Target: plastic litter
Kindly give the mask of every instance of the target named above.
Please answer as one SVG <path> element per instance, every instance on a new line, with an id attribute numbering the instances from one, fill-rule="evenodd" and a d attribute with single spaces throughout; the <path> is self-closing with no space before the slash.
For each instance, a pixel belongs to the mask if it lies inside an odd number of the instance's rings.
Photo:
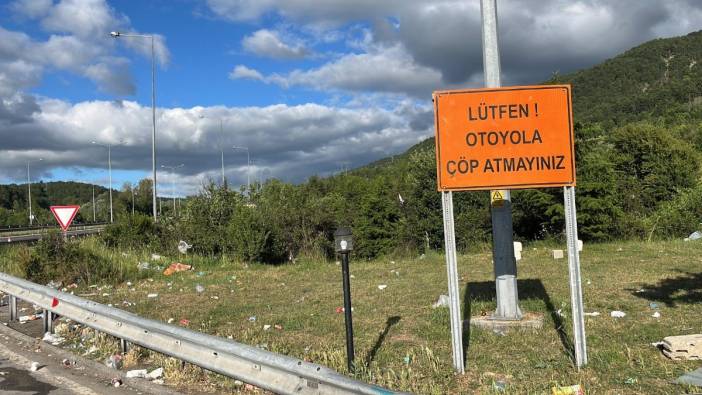
<path id="1" fill-rule="evenodd" d="M 126 377 L 129 378 L 146 378 L 147 374 L 147 370 L 145 369 L 139 369 L 137 370 L 131 370 L 126 372 Z"/>
<path id="2" fill-rule="evenodd" d="M 507 383 L 505 381 L 501 380 L 496 380 L 498 381 L 493 382 L 493 389 L 497 392 L 505 392 Z"/>
<path id="3" fill-rule="evenodd" d="M 696 231 L 692 233 L 684 240 L 687 241 L 693 241 L 702 238 L 702 233 L 698 231 Z"/>
<path id="4" fill-rule="evenodd" d="M 22 316 L 19 317 L 19 321 L 21 324 L 26 322 L 31 321 L 37 320 L 43 317 L 43 313 L 39 314 L 35 314 Z"/>
<path id="5" fill-rule="evenodd" d="M 166 268 L 163 273 L 165 276 L 169 276 L 173 274 L 173 273 L 190 270 L 192 269 L 192 265 L 183 264 L 178 262 L 174 262 Z"/>
<path id="6" fill-rule="evenodd" d="M 257 318 L 256 316 L 250 316 L 248 319 L 249 322 L 256 322 Z"/>
<path id="7" fill-rule="evenodd" d="M 179 321 L 180 325 L 187 326 L 190 324 L 190 320 L 184 318 Z"/>
<path id="8" fill-rule="evenodd" d="M 147 378 L 153 380 L 161 378 L 163 376 L 164 370 L 163 368 L 157 368 L 147 374 Z"/>
<path id="9" fill-rule="evenodd" d="M 157 298 L 158 296 L 158 294 L 156 293 L 151 293 L 147 295 L 147 298 Z"/>
<path id="10" fill-rule="evenodd" d="M 283 329 L 282 325 L 278 324 L 275 324 L 274 327 L 276 330 L 283 330 Z"/>
<path id="11" fill-rule="evenodd" d="M 614 310 L 616 311 L 611 311 L 610 316 L 614 318 L 622 318 L 626 316 L 626 314 L 625 312 Z"/>
<path id="12" fill-rule="evenodd" d="M 263 326 L 263 330 L 266 331 L 270 329 L 271 327 L 272 326 L 267 324 Z"/>
<path id="13" fill-rule="evenodd" d="M 112 386 L 115 387 L 120 387 L 122 384 L 122 380 L 118 378 L 112 378 L 111 383 Z"/>
<path id="14" fill-rule="evenodd" d="M 205 287 L 200 284 L 196 284 L 195 289 L 197 293 L 201 293 L 205 291 Z"/>
<path id="15" fill-rule="evenodd" d="M 120 369 L 122 366 L 122 355 L 120 354 L 113 354 L 113 355 L 107 358 L 105 362 L 106 366 L 107 366 L 114 369 Z"/>
<path id="16" fill-rule="evenodd" d="M 694 371 L 686 373 L 678 378 L 674 383 L 685 385 L 691 385 L 695 386 L 702 387 L 702 368 L 699 368 Z"/>
<path id="17" fill-rule="evenodd" d="M 449 296 L 444 294 L 441 294 L 438 299 L 432 306 L 434 308 L 444 307 L 448 307 L 449 305 Z"/>
<path id="18" fill-rule="evenodd" d="M 596 311 L 594 312 L 587 313 L 589 312 L 584 313 L 585 316 L 590 316 L 595 317 L 600 315 L 600 313 Z"/>
<path id="19" fill-rule="evenodd" d="M 583 388 L 578 384 L 575 385 L 552 387 L 552 395 L 585 395 Z"/>
<path id="20" fill-rule="evenodd" d="M 649 305 L 650 308 L 653 309 L 658 309 L 658 307 L 657 303 L 653 302 L 652 301 Z"/>
<path id="21" fill-rule="evenodd" d="M 180 240 L 177 247 L 180 253 L 185 254 L 186 254 L 189 249 L 192 248 L 192 245 L 191 245 L 186 242 L 182 240 Z"/>
<path id="22" fill-rule="evenodd" d="M 33 372 L 37 371 L 40 367 L 40 364 L 37 362 L 31 362 L 30 369 Z"/>
<path id="23" fill-rule="evenodd" d="M 380 284 L 382 285 L 378 285 L 378 289 L 381 290 L 383 290 L 387 288 L 387 285 L 385 284 Z"/>
<path id="24" fill-rule="evenodd" d="M 46 332 L 43 337 L 42 341 L 49 343 L 53 345 L 59 345 L 65 341 L 66 340 L 62 337 L 57 335 L 50 332 Z"/>
<path id="25" fill-rule="evenodd" d="M 162 256 L 158 254 L 152 254 L 151 257 L 152 260 L 158 260 L 162 259 Z"/>
<path id="26" fill-rule="evenodd" d="M 149 270 L 150 268 L 150 263 L 146 262 L 139 262 L 137 265 L 137 269 L 140 271 L 145 270 Z"/>
<path id="27" fill-rule="evenodd" d="M 653 313 L 652 316 L 654 318 L 660 318 L 661 316 L 660 312 L 657 311 Z"/>

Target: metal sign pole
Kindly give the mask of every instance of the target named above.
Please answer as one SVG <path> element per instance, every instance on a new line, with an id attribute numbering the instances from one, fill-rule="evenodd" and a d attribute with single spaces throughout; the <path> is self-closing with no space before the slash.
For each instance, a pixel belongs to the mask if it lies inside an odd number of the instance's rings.
<path id="1" fill-rule="evenodd" d="M 355 367 L 354 362 L 355 358 L 354 351 L 353 326 L 352 319 L 352 311 L 350 290 L 349 261 L 349 252 L 341 253 L 342 257 L 342 278 L 343 286 L 346 335 L 347 365 L 349 371 L 354 373 Z"/>
<path id="2" fill-rule="evenodd" d="M 491 209 L 493 236 L 493 256 L 497 307 L 493 317 L 497 319 L 508 320 L 519 320 L 522 316 L 518 303 L 517 280 L 517 268 L 514 256 L 511 194 L 509 190 L 491 191 L 491 196 L 498 192 L 502 198 L 500 204 L 491 204 Z M 482 36 L 485 87 L 501 87 L 501 76 L 497 22 L 497 11 L 496 0 L 481 0 Z"/>
<path id="3" fill-rule="evenodd" d="M 462 337 L 462 324 L 459 300 L 460 296 L 460 292 L 458 278 L 457 261 L 455 241 L 455 234 L 452 192 L 441 192 L 442 199 L 445 245 L 445 252 L 447 271 L 449 298 L 449 306 L 451 327 L 453 358 L 453 362 L 454 368 L 457 373 L 463 374 L 465 370 L 464 363 Z"/>
<path id="4" fill-rule="evenodd" d="M 587 364 L 587 355 L 586 340 L 584 324 L 584 317 L 580 271 L 580 264 L 578 248 L 578 241 L 575 198 L 575 188 L 567 185 L 564 189 L 565 216 L 566 224 L 567 245 L 569 266 L 569 277 L 571 296 L 571 303 L 573 318 L 573 323 L 575 354 L 575 358 L 578 369 Z"/>

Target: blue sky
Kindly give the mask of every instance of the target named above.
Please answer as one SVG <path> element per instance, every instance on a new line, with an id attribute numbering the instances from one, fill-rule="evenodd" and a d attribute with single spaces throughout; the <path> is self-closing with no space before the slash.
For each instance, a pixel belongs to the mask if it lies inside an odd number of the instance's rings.
<path id="1" fill-rule="evenodd" d="M 402 151 L 433 134 L 431 91 L 440 89 L 482 86 L 479 0 L 439 0 L 431 2 L 412 0 L 153 0 L 13 0 L 0 3 L 0 182 L 22 182 L 26 177 L 26 161 L 44 158 L 32 164 L 34 180 L 79 180 L 107 184 L 105 149 L 89 144 L 93 140 L 118 145 L 113 148 L 114 187 L 150 175 L 150 107 L 151 81 L 148 39 L 109 37 L 110 30 L 158 35 L 157 104 L 158 165 L 184 164 L 177 174 L 159 173 L 163 191 L 170 191 L 170 181 L 176 176 L 181 193 L 195 193 L 205 179 L 219 180 L 221 149 L 225 152 L 226 178 L 233 184 L 245 183 L 248 176 L 299 182 L 312 175 L 329 175 L 344 167 L 355 167 Z M 651 0 L 604 1 L 534 0 L 498 0 L 504 85 L 538 83 L 557 71 L 562 73 L 588 67 L 652 38 L 680 35 L 702 28 L 702 2 L 693 0 L 666 2 Z M 231 150 L 232 145 L 248 146 L 255 164 L 248 168 L 244 152 Z"/>

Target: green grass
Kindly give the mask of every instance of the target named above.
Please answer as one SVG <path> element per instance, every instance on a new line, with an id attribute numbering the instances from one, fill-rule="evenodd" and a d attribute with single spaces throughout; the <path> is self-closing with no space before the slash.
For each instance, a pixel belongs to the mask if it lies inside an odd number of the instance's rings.
<path id="1" fill-rule="evenodd" d="M 700 366 L 700 361 L 671 361 L 649 344 L 668 336 L 702 332 L 702 243 L 672 241 L 651 243 L 633 242 L 587 245 L 581 256 L 585 311 L 600 311 L 600 317 L 586 317 L 589 365 L 578 372 L 571 360 L 568 344 L 572 339 L 567 260 L 551 260 L 547 244 L 526 245 L 518 266 L 521 310 L 544 314 L 544 328 L 537 331 L 510 331 L 505 336 L 472 328 L 467 336 L 466 375 L 455 376 L 452 369 L 448 310 L 431 308 L 440 294 L 447 293 L 445 264 L 441 255 L 429 254 L 423 258 L 355 261 L 351 263 L 353 315 L 359 379 L 396 389 L 421 393 L 493 393 L 495 381 L 505 382 L 507 393 L 550 393 L 551 386 L 582 384 L 588 394 L 629 393 L 686 393 L 694 390 L 670 383 L 678 376 Z M 150 252 L 108 252 L 97 243 L 85 240 L 84 245 L 113 260 L 133 282 L 132 288 L 123 283 L 96 293 L 91 299 L 121 307 L 125 301 L 137 304 L 124 308 L 149 318 L 177 323 L 183 318 L 190 320 L 188 327 L 325 365 L 345 373 L 344 316 L 334 310 L 343 304 L 340 265 L 306 261 L 281 266 L 245 265 L 224 259 L 174 257 L 153 264 L 164 266 L 175 260 L 195 265 L 195 270 L 165 277 L 159 271 L 137 272 L 137 262 L 150 260 Z M 490 252 L 460 255 L 459 263 L 462 309 L 472 315 L 489 314 L 495 306 Z M 203 377 L 212 389 L 223 389 L 233 383 L 212 374 Z M 626 311 L 627 317 L 615 320 L 608 315 L 612 309 Z M 81 284 L 76 294 L 95 294 L 88 284 Z M 652 318 L 651 302 L 657 303 L 662 318 Z M 284 329 L 263 331 L 263 325 L 277 325 Z M 206 291 L 197 295 L 195 284 L 202 284 Z M 148 293 L 159 293 L 157 299 L 146 298 Z M 381 291 L 376 287 L 382 283 L 388 287 Z M 564 318 L 554 314 L 561 308 Z"/>

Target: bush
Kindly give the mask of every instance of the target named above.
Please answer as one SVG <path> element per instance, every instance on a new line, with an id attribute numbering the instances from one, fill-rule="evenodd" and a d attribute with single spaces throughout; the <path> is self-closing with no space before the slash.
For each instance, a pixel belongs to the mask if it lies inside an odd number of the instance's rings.
<path id="1" fill-rule="evenodd" d="M 51 281 L 60 281 L 66 284 L 83 281 L 89 283 L 108 280 L 117 281 L 119 272 L 111 263 L 87 250 L 80 247 L 77 242 L 65 240 L 62 233 L 55 231 L 47 234 L 30 253 L 21 255 L 24 274 L 27 279 L 41 283 L 47 283 Z"/>
<path id="2" fill-rule="evenodd" d="M 674 200 L 664 203 L 655 213 L 646 219 L 646 226 L 650 237 L 663 238 L 670 238 L 685 237 L 696 230 L 700 229 L 700 222 L 702 219 L 702 185 L 698 185 L 694 188 L 682 191 L 676 196 Z"/>
<path id="3" fill-rule="evenodd" d="M 257 207 L 253 205 L 242 205 L 236 207 L 234 218 L 230 223 L 228 229 L 228 233 L 236 256 L 240 259 L 246 262 L 253 262 L 262 260 L 267 246 L 270 240 L 270 232 L 265 228 L 262 215 Z"/>
<path id="4" fill-rule="evenodd" d="M 113 224 L 108 225 L 102 233 L 102 239 L 109 247 L 136 248 L 150 246 L 159 241 L 161 233 L 160 229 L 154 222 L 152 217 L 144 214 L 137 213 L 133 216 L 124 216 L 120 218 Z"/>

